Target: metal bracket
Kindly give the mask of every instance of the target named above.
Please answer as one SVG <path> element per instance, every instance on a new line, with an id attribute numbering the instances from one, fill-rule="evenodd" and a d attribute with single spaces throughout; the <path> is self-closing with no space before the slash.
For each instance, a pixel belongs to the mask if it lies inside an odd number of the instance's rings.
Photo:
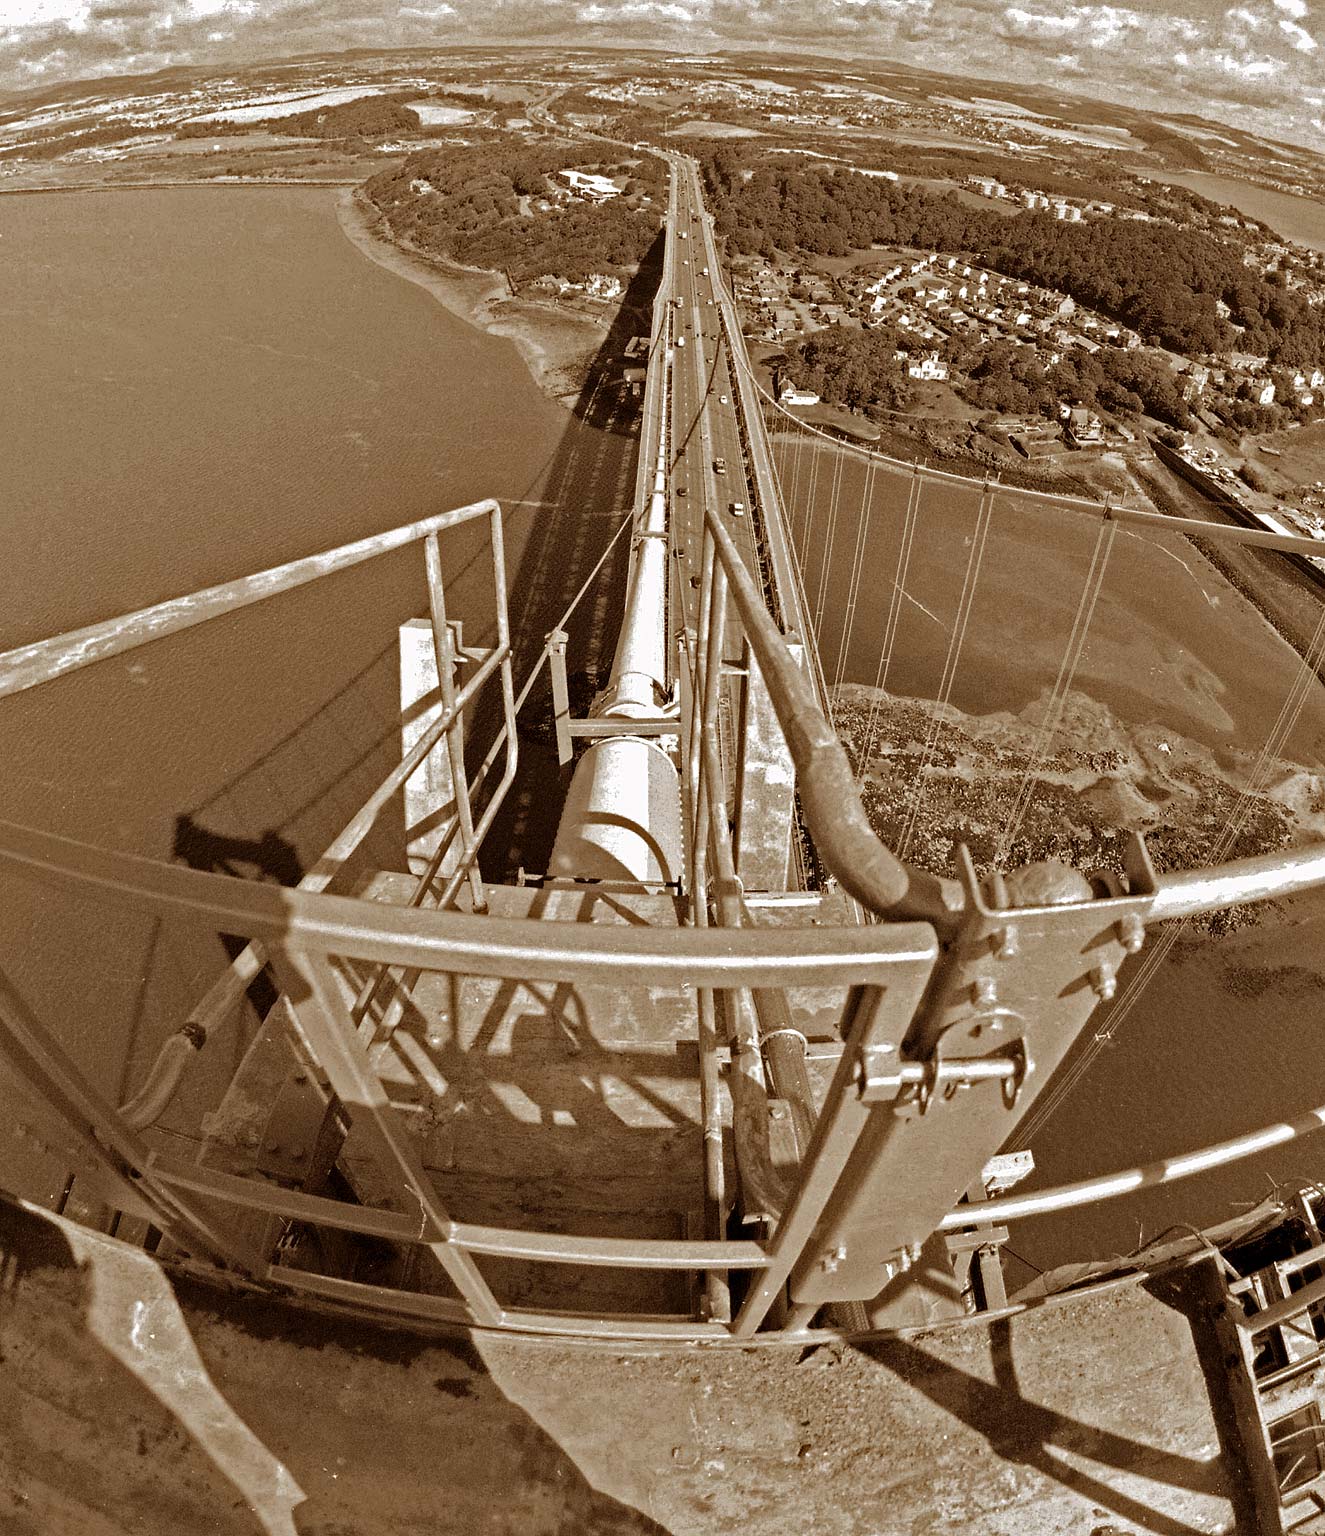
<path id="1" fill-rule="evenodd" d="M 880 1297 L 882 1268 L 909 1246 L 927 1241 L 941 1218 L 979 1178 L 984 1165 L 1008 1138 L 1101 1003 L 1116 991 L 1120 966 L 1144 943 L 1144 927 L 1157 885 L 1138 839 L 1128 851 L 1126 894 L 1102 895 L 1082 877 L 1050 861 L 980 883 L 966 850 L 960 854 L 966 899 L 963 921 L 947 943 L 923 1003 L 892 1052 L 851 1048 L 849 1093 L 871 1119 L 859 1137 L 805 1254 L 792 1270 L 789 1290 L 795 1307 Z M 818 1257 L 841 1247 L 846 1255 L 831 1273 L 818 1266 Z M 885 1304 L 906 1316 L 905 1284 Z M 943 1114 L 933 1107 L 960 1094 L 962 1102 Z"/>
<path id="2" fill-rule="evenodd" d="M 1003 1102 L 1009 1110 L 1015 1107 L 1025 1080 L 1033 1067 L 1020 1036 L 988 1056 L 972 1058 L 944 1058 L 935 1053 L 920 1061 L 899 1062 L 889 1070 L 879 1059 L 892 1054 L 890 1047 L 880 1046 L 863 1053 L 856 1068 L 859 1098 L 869 1105 L 893 1100 L 900 1114 L 914 1110 L 924 1116 L 937 1093 L 947 1102 L 961 1089 L 992 1079 L 1001 1081 Z"/>
<path id="3" fill-rule="evenodd" d="M 320 1180 L 334 1161 L 344 1136 L 335 1112 L 335 1102 L 306 1069 L 301 1069 L 285 1079 L 275 1099 L 262 1135 L 257 1157 L 257 1169 L 264 1176 L 295 1187 L 305 1187 Z"/>

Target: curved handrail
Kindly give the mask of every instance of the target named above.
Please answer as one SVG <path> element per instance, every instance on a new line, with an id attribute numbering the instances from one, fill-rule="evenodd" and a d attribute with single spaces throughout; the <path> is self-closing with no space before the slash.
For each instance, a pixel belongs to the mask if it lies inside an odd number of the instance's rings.
<path id="1" fill-rule="evenodd" d="M 604 985 L 638 985 L 641 974 L 660 984 L 718 988 L 747 987 L 829 986 L 875 978 L 898 964 L 932 964 L 938 950 L 932 929 L 924 923 L 784 929 L 688 928 L 560 923 L 401 906 L 277 886 L 165 864 L 0 820 L 0 868 L 103 895 L 145 910 L 187 917 L 224 932 L 377 963 L 498 978 L 554 982 L 574 977 Z"/>
<path id="2" fill-rule="evenodd" d="M 1133 1168 L 1022 1195 L 1011 1195 L 957 1207 L 940 1221 L 939 1230 L 945 1232 L 1068 1210 L 1118 1197 L 1146 1187 L 1175 1182 L 1236 1162 L 1325 1127 L 1325 1105 L 1320 1105 L 1289 1121 L 1278 1122 L 1235 1138 Z"/>
<path id="3" fill-rule="evenodd" d="M 706 512 L 706 525 L 726 574 L 730 594 L 757 659 L 795 767 L 802 810 L 813 843 L 826 868 L 849 893 L 875 914 L 928 921 L 945 932 L 952 930 L 966 903 L 960 884 L 903 864 L 875 833 L 866 816 L 844 748 L 817 701 L 805 675 L 794 662 L 720 517 L 711 509 Z"/>

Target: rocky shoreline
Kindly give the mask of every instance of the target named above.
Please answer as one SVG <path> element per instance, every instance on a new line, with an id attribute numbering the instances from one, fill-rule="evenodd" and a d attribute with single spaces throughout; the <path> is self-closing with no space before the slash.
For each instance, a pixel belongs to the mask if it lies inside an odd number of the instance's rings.
<path id="1" fill-rule="evenodd" d="M 1158 870 L 1182 869 L 1269 852 L 1325 838 L 1325 774 L 1233 747 L 1211 748 L 1158 725 L 1133 725 L 1118 718 L 1107 706 L 1080 692 L 1068 694 L 1056 731 L 1043 738 L 1047 693 L 1019 712 L 976 716 L 930 701 L 899 697 L 862 685 L 844 684 L 832 690 L 833 719 L 854 766 L 867 754 L 861 785 L 863 803 L 877 834 L 898 850 L 912 812 L 914 790 L 922 785 L 905 857 L 939 874 L 954 875 L 958 845 L 967 844 L 979 872 L 1055 857 L 1083 870 L 1120 870 L 1129 833 L 1143 833 Z M 1032 789 L 1016 834 L 1008 840 L 1009 823 L 1029 766 Z"/>
<path id="2" fill-rule="evenodd" d="M 346 190 L 337 200 L 337 215 L 344 233 L 365 257 L 424 288 L 452 314 L 489 334 L 514 341 L 539 388 L 570 409 L 577 404 L 592 362 L 610 328 L 611 313 L 605 313 L 602 319 L 571 313 L 557 306 L 511 297 L 505 277 L 498 273 L 441 262 L 391 237 L 378 211 L 358 187 Z"/>

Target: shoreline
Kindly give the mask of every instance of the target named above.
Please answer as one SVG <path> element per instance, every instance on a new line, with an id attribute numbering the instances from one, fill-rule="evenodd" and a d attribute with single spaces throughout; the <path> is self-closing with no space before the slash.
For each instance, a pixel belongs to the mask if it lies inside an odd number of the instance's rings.
<path id="1" fill-rule="evenodd" d="M 1026 708 L 977 714 L 861 684 L 841 683 L 832 692 L 834 723 L 855 764 L 863 751 L 861 795 L 874 830 L 888 846 L 897 846 L 917 776 L 923 773 L 927 793 L 914 821 L 913 861 L 937 874 L 955 876 L 955 847 L 966 842 L 978 869 L 1055 857 L 1076 868 L 1105 867 L 1121 871 L 1127 834 L 1144 834 L 1159 871 L 1202 867 L 1230 827 L 1238 827 L 1236 843 L 1219 851 L 1222 861 L 1302 846 L 1325 838 L 1325 774 L 1302 764 L 1227 745 L 1213 748 L 1167 727 L 1133 723 L 1083 689 L 1068 692 L 1048 738 L 1043 735 L 1048 690 Z M 1228 921 L 1196 920 L 1192 932 L 1228 931 L 1249 921 L 1245 907 Z M 922 750 L 920 744 L 942 722 L 943 750 Z M 1014 807 L 1025 790 L 1031 793 L 1019 816 Z M 999 828 L 1016 842 L 1003 846 Z M 1020 831 L 1008 835 L 1007 823 L 1014 820 Z"/>
<path id="2" fill-rule="evenodd" d="M 342 232 L 366 258 L 425 289 L 447 312 L 486 334 L 513 341 L 537 386 L 567 409 L 573 409 L 580 397 L 586 371 L 610 329 L 610 316 L 602 320 L 551 311 L 530 301 L 510 297 L 503 274 L 439 261 L 383 234 L 383 219 L 356 186 L 343 190 L 334 203 Z"/>

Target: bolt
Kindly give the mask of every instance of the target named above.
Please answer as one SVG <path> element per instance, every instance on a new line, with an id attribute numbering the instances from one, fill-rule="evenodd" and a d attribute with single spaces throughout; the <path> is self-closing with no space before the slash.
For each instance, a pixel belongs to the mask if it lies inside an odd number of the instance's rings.
<path id="1" fill-rule="evenodd" d="M 991 1008 L 997 1003 L 997 987 L 994 978 L 987 976 L 978 976 L 972 984 L 972 992 L 974 1000 L 977 1006 Z"/>
<path id="2" fill-rule="evenodd" d="M 278 1153 L 282 1150 L 281 1143 L 277 1140 L 272 1140 L 267 1143 L 266 1150 L 271 1153 Z"/>
<path id="3" fill-rule="evenodd" d="M 820 1260 L 820 1267 L 826 1273 L 831 1274 L 837 1271 L 848 1255 L 845 1246 L 839 1245 L 822 1256 Z"/>
<path id="4" fill-rule="evenodd" d="M 1016 930 L 1011 927 L 1005 927 L 993 933 L 994 949 L 996 957 L 1001 960 L 1007 960 L 1016 956 L 1019 951 L 1019 937 Z"/>
<path id="5" fill-rule="evenodd" d="M 1121 944 L 1127 953 L 1137 953 L 1143 945 L 1145 935 L 1144 924 L 1137 913 L 1128 913 L 1121 918 L 1118 924 L 1118 931 Z"/>
<path id="6" fill-rule="evenodd" d="M 786 1106 L 781 1103 L 776 1103 L 770 1106 L 770 1115 L 773 1120 L 782 1120 L 786 1118 Z"/>
<path id="7" fill-rule="evenodd" d="M 295 1143 L 289 1149 L 290 1158 L 297 1159 L 303 1156 L 305 1149 L 302 1143 Z"/>
<path id="8" fill-rule="evenodd" d="M 1117 984 L 1116 975 L 1112 968 L 1104 964 L 1099 964 L 1092 969 L 1089 976 L 1090 982 L 1098 998 L 1102 1001 L 1107 1001 L 1114 997 L 1117 990 Z"/>

